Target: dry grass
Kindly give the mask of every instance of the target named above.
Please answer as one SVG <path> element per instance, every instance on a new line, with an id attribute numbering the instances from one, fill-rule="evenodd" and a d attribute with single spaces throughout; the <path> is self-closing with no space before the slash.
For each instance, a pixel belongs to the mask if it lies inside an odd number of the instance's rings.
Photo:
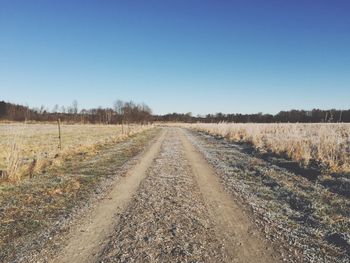
<path id="1" fill-rule="evenodd" d="M 17 181 L 19 180 L 19 176 L 17 172 L 21 164 L 21 151 L 22 143 L 19 138 L 16 135 L 15 137 L 12 141 L 8 142 L 8 148 L 6 151 L 6 147 L 4 153 L 6 154 L 5 161 L 5 166 L 6 164 L 4 171 L 2 172 L 2 176 L 3 178 L 7 178 L 11 181 Z"/>
<path id="2" fill-rule="evenodd" d="M 19 181 L 22 177 L 27 175 L 32 176 L 36 172 L 44 169 L 47 165 L 58 164 L 62 161 L 62 157 L 66 157 L 73 154 L 80 153 L 89 153 L 94 152 L 95 147 L 102 144 L 117 142 L 122 140 L 136 133 L 143 131 L 152 127 L 152 126 L 131 125 L 125 126 L 123 130 L 121 125 L 61 125 L 62 139 L 62 149 L 59 149 L 58 129 L 56 124 L 34 124 L 8 123 L 6 124 L 0 124 L 0 159 L 0 169 L 2 178 L 11 181 Z"/>
<path id="3" fill-rule="evenodd" d="M 251 143 L 260 150 L 265 151 L 271 151 L 278 154 L 285 154 L 289 157 L 307 166 L 310 162 L 315 161 L 331 171 L 336 172 L 350 172 L 350 124 L 332 124 L 328 123 L 320 124 L 255 124 L 252 123 L 246 124 L 226 123 L 212 124 L 197 123 L 184 126 L 209 133 L 213 135 L 218 135 L 234 141 L 245 142 Z"/>
<path id="4" fill-rule="evenodd" d="M 38 175 L 29 180 L 23 180 L 16 184 L 4 182 L 0 184 L 0 262 L 41 262 L 42 258 L 37 255 L 37 251 L 46 251 L 56 237 L 60 240 L 59 235 L 66 232 L 69 224 L 78 211 L 80 215 L 107 192 L 116 180 L 120 179 L 139 158 L 133 159 L 138 154 L 142 152 L 159 133 L 160 129 L 150 129 L 146 131 L 137 133 L 129 138 L 115 144 L 109 143 L 96 145 L 94 154 L 76 154 L 66 157 L 60 166 L 47 166 L 45 174 Z M 114 129 L 100 126 L 101 130 Z M 98 132 L 98 127 L 94 127 Z"/>

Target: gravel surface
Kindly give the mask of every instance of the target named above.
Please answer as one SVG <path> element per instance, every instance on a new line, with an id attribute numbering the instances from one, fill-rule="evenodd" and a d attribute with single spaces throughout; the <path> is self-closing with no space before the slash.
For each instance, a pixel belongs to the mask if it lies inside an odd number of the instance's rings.
<path id="1" fill-rule="evenodd" d="M 252 218 L 265 234 L 266 238 L 279 245 L 281 254 L 286 262 L 325 262 L 329 263 L 339 262 L 343 263 L 350 262 L 350 200 L 341 192 L 337 193 L 312 179 L 329 176 L 320 174 L 315 176 L 315 171 L 313 171 L 298 167 L 292 162 L 283 158 L 263 155 L 257 153 L 248 145 L 229 142 L 222 138 L 192 131 L 187 131 L 190 140 L 219 174 L 221 182 L 229 192 L 251 211 Z"/>
<path id="2" fill-rule="evenodd" d="M 108 244 L 100 255 L 100 262 L 225 262 L 226 257 L 222 243 L 217 239 L 213 224 L 209 221 L 207 210 L 199 190 L 191 174 L 188 162 L 184 157 L 182 144 L 174 131 L 169 131 L 162 147 L 160 153 L 149 170 L 147 178 L 142 182 L 139 190 L 125 212 L 120 215 L 119 222 Z"/>

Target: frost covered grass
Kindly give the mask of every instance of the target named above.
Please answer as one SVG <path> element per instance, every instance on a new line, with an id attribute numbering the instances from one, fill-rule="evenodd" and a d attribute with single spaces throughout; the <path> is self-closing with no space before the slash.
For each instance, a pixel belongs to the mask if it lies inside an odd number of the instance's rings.
<path id="1" fill-rule="evenodd" d="M 11 123 L 9 124 L 0 124 L 0 175 L 2 180 L 19 181 L 24 176 L 31 176 L 37 171 L 42 170 L 45 166 L 61 162 L 63 157 L 74 154 L 81 153 L 90 153 L 94 152 L 95 147 L 102 144 L 117 142 L 125 139 L 130 136 L 148 129 L 152 127 L 151 125 L 124 125 L 123 127 L 120 125 L 61 125 L 62 150 L 59 147 L 58 129 L 57 124 L 33 124 Z"/>
<path id="2" fill-rule="evenodd" d="M 233 141 L 251 143 L 257 148 L 262 151 L 271 151 L 278 154 L 285 154 L 290 158 L 305 165 L 315 162 L 333 172 L 350 172 L 350 124 L 337 123 L 333 124 L 329 123 L 305 124 L 292 124 L 286 123 L 282 124 L 278 123 L 272 124 L 261 124 L 249 123 L 245 124 L 231 123 L 220 123 L 216 124 L 208 123 L 198 123 L 194 124 L 181 124 L 187 127 L 200 131 L 203 131 L 213 135 L 218 135 Z"/>

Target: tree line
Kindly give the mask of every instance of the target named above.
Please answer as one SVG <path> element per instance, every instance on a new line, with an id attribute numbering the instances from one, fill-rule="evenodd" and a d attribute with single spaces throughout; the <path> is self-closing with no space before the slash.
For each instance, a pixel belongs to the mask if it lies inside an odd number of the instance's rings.
<path id="1" fill-rule="evenodd" d="M 310 123 L 329 122 L 333 123 L 338 122 L 350 122 L 350 110 L 337 110 L 335 109 L 327 110 L 314 109 L 310 111 L 303 110 L 299 110 L 281 111 L 275 115 L 271 114 L 255 113 L 257 114 L 223 114 L 225 113 L 208 114 L 205 116 L 194 116 L 190 113 L 182 114 L 175 113 L 163 115 L 158 115 L 153 118 L 154 121 L 174 122 L 183 122 L 192 123 L 197 122 L 214 123 L 225 122 L 248 123 L 252 122 L 253 123 L 298 123 Z"/>
<path id="2" fill-rule="evenodd" d="M 134 103 L 133 101 L 126 102 L 119 100 L 114 102 L 113 107 L 107 108 L 97 107 L 99 108 L 85 109 L 78 110 L 78 103 L 75 99 L 71 105 L 67 107 L 63 106 L 55 105 L 51 111 L 43 106 L 39 108 L 30 108 L 26 106 L 0 101 L 0 120 L 17 121 L 23 122 L 24 121 L 39 121 L 48 122 L 57 121 L 59 118 L 62 122 L 71 123 L 110 124 L 135 123 L 144 123 L 151 122 L 153 118 L 151 108 L 147 105 L 143 103 L 141 104 Z"/>
<path id="3" fill-rule="evenodd" d="M 132 123 L 145 123 L 157 121 L 160 122 L 185 122 L 190 123 L 199 122 L 216 123 L 220 122 L 255 123 L 294 123 L 298 122 L 300 123 L 339 122 L 350 122 L 350 110 L 335 110 L 337 109 L 326 110 L 314 109 L 310 111 L 302 110 L 281 111 L 276 114 L 265 114 L 261 113 L 253 114 L 226 114 L 222 113 L 210 114 L 203 116 L 194 116 L 190 113 L 182 114 L 178 113 L 174 113 L 162 115 L 152 115 L 152 111 L 150 107 L 144 103 L 138 104 L 132 101 L 126 102 L 117 99 L 110 108 L 104 108 L 100 107 L 96 108 L 79 110 L 77 101 L 75 99 L 69 107 L 55 105 L 51 111 L 43 106 L 39 108 L 30 108 L 26 106 L 0 101 L 0 120 L 17 121 L 43 121 L 50 122 L 59 120 L 69 123 L 113 124 Z"/>

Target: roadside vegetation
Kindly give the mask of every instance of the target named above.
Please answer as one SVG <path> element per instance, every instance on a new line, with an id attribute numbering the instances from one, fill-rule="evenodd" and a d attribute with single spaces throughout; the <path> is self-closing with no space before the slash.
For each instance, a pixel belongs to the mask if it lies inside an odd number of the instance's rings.
<path id="1" fill-rule="evenodd" d="M 296 162 L 283 157 L 269 153 L 262 154 L 250 144 L 230 141 L 218 136 L 192 130 L 188 134 L 192 142 L 214 168 L 222 183 L 229 192 L 247 208 L 257 226 L 264 233 L 265 237 L 280 247 L 279 251 L 283 253 L 286 262 L 297 262 L 348 263 L 350 256 L 350 195 L 349 174 L 328 174 L 309 168 L 301 168 Z"/>
<path id="2" fill-rule="evenodd" d="M 249 123 L 245 124 L 239 123 L 220 123 L 216 124 L 200 123 L 194 124 L 183 124 L 181 125 L 198 131 L 202 131 L 213 135 L 220 136 L 232 141 L 239 142 L 245 142 L 253 144 L 259 151 L 266 152 L 270 152 L 281 155 L 284 155 L 296 161 L 305 166 L 309 166 L 316 165 L 327 171 L 339 173 L 346 173 L 350 172 L 350 124 L 340 123 L 329 123 L 307 124 L 296 123 L 292 124 L 277 123 L 273 124 L 265 124 Z"/>
<path id="3" fill-rule="evenodd" d="M 131 136 L 149 129 L 153 127 L 152 125 L 136 125 L 138 124 L 127 125 L 61 125 L 61 141 L 59 140 L 58 125 L 53 123 L 49 124 L 33 124 L 14 123 L 10 124 L 0 124 L 0 147 L 3 151 L 0 151 L 0 173 L 2 182 L 18 182 L 26 177 L 33 177 L 49 166 L 54 165 L 60 165 L 65 158 L 77 154 L 93 154 L 100 145 L 119 142 Z"/>

